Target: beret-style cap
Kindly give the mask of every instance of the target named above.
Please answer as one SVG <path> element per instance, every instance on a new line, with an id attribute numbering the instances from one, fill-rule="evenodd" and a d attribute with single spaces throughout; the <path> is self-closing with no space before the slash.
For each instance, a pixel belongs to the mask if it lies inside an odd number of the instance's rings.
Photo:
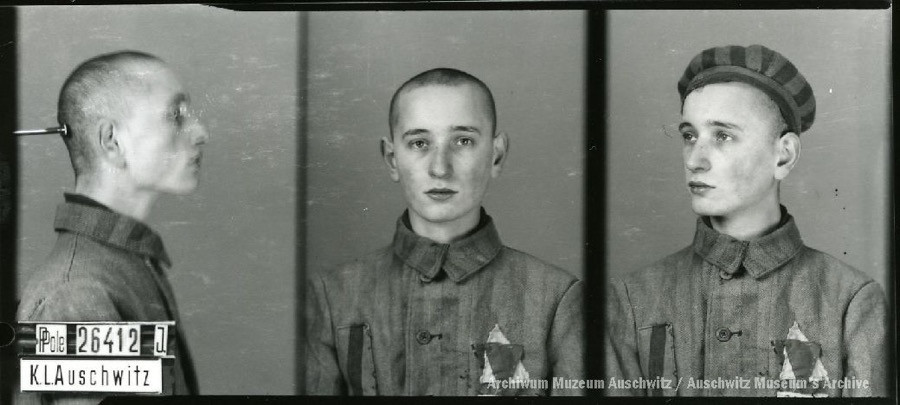
<path id="1" fill-rule="evenodd" d="M 777 52 L 760 45 L 751 45 L 747 47 L 739 46 L 725 46 L 706 49 L 692 59 L 678 83 L 682 104 L 689 93 L 696 89 L 709 84 L 734 81 L 744 82 L 758 88 L 768 95 L 778 106 L 790 130 L 799 134 L 809 129 L 814 121 L 816 104 L 814 95 L 811 87 L 803 76 L 790 61 Z"/>

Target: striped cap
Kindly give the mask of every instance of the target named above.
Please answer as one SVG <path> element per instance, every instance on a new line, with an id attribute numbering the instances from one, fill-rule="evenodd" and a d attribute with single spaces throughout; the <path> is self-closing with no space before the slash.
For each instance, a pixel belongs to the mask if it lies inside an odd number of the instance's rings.
<path id="1" fill-rule="evenodd" d="M 706 49 L 692 59 L 678 83 L 678 88 L 682 103 L 690 92 L 707 84 L 735 81 L 744 82 L 758 88 L 767 94 L 778 106 L 791 131 L 799 134 L 809 129 L 814 121 L 816 104 L 812 89 L 804 77 L 791 62 L 779 53 L 760 45 L 751 45 L 747 47 L 739 46 L 725 46 Z"/>

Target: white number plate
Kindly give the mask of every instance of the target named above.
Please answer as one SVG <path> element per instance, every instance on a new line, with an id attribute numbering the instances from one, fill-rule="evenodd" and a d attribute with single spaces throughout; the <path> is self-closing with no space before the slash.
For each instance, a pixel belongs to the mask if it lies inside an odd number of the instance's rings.
<path id="1" fill-rule="evenodd" d="M 161 393 L 163 376 L 161 359 L 129 359 L 30 359 L 22 358 L 20 362 L 20 381 L 21 391 L 105 392 L 137 393 Z"/>
<path id="2" fill-rule="evenodd" d="M 141 342 L 140 325 L 104 325 L 77 325 L 76 334 L 76 355 L 107 356 L 140 356 Z"/>

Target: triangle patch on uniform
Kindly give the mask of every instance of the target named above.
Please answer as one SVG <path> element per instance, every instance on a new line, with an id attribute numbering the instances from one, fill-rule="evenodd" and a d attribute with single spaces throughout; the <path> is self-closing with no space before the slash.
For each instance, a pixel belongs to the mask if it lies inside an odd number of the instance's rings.
<path id="1" fill-rule="evenodd" d="M 774 341 L 775 351 L 782 360 L 782 369 L 779 375 L 779 380 L 802 380 L 806 382 L 814 382 L 818 384 L 807 384 L 805 388 L 799 388 L 795 390 L 778 392 L 778 396 L 803 396 L 814 397 L 825 396 L 821 393 L 814 393 L 815 389 L 810 387 L 821 386 L 823 381 L 827 379 L 828 375 L 821 361 L 822 347 L 816 342 L 810 341 L 800 329 L 799 324 L 795 321 L 788 331 L 786 339 Z"/>
<path id="2" fill-rule="evenodd" d="M 489 333 L 485 343 L 475 345 L 476 355 L 483 364 L 482 374 L 478 380 L 482 385 L 482 391 L 490 392 L 497 391 L 491 387 L 496 387 L 498 382 L 507 380 L 519 382 L 523 382 L 529 380 L 529 374 L 522 363 L 525 354 L 523 345 L 510 343 L 497 324 Z"/>

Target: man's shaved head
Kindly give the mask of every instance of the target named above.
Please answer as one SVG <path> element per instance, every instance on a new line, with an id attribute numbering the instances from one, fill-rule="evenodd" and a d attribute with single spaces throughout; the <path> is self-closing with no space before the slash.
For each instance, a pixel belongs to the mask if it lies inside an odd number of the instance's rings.
<path id="1" fill-rule="evenodd" d="M 493 96 L 489 88 L 480 80 L 472 75 L 457 69 L 447 68 L 436 68 L 421 73 L 408 80 L 402 85 L 398 89 L 392 97 L 390 105 L 389 118 L 389 125 L 393 137 L 393 129 L 397 121 L 397 106 L 400 96 L 414 89 L 429 86 L 452 86 L 471 85 L 480 90 L 484 96 L 489 110 L 488 114 L 492 127 L 492 136 L 496 130 L 496 109 Z"/>
<path id="2" fill-rule="evenodd" d="M 141 76 L 141 68 L 150 65 L 164 65 L 163 61 L 157 57 L 149 54 L 135 51 L 120 51 L 97 56 L 82 63 L 68 76 L 61 89 L 58 104 L 58 122 L 68 127 L 68 135 L 63 138 L 69 152 L 76 177 L 90 172 L 94 167 L 97 152 L 91 140 L 97 136 L 96 130 L 98 121 L 105 119 L 120 123 L 127 119 L 130 115 L 129 99 L 146 85 Z"/>

